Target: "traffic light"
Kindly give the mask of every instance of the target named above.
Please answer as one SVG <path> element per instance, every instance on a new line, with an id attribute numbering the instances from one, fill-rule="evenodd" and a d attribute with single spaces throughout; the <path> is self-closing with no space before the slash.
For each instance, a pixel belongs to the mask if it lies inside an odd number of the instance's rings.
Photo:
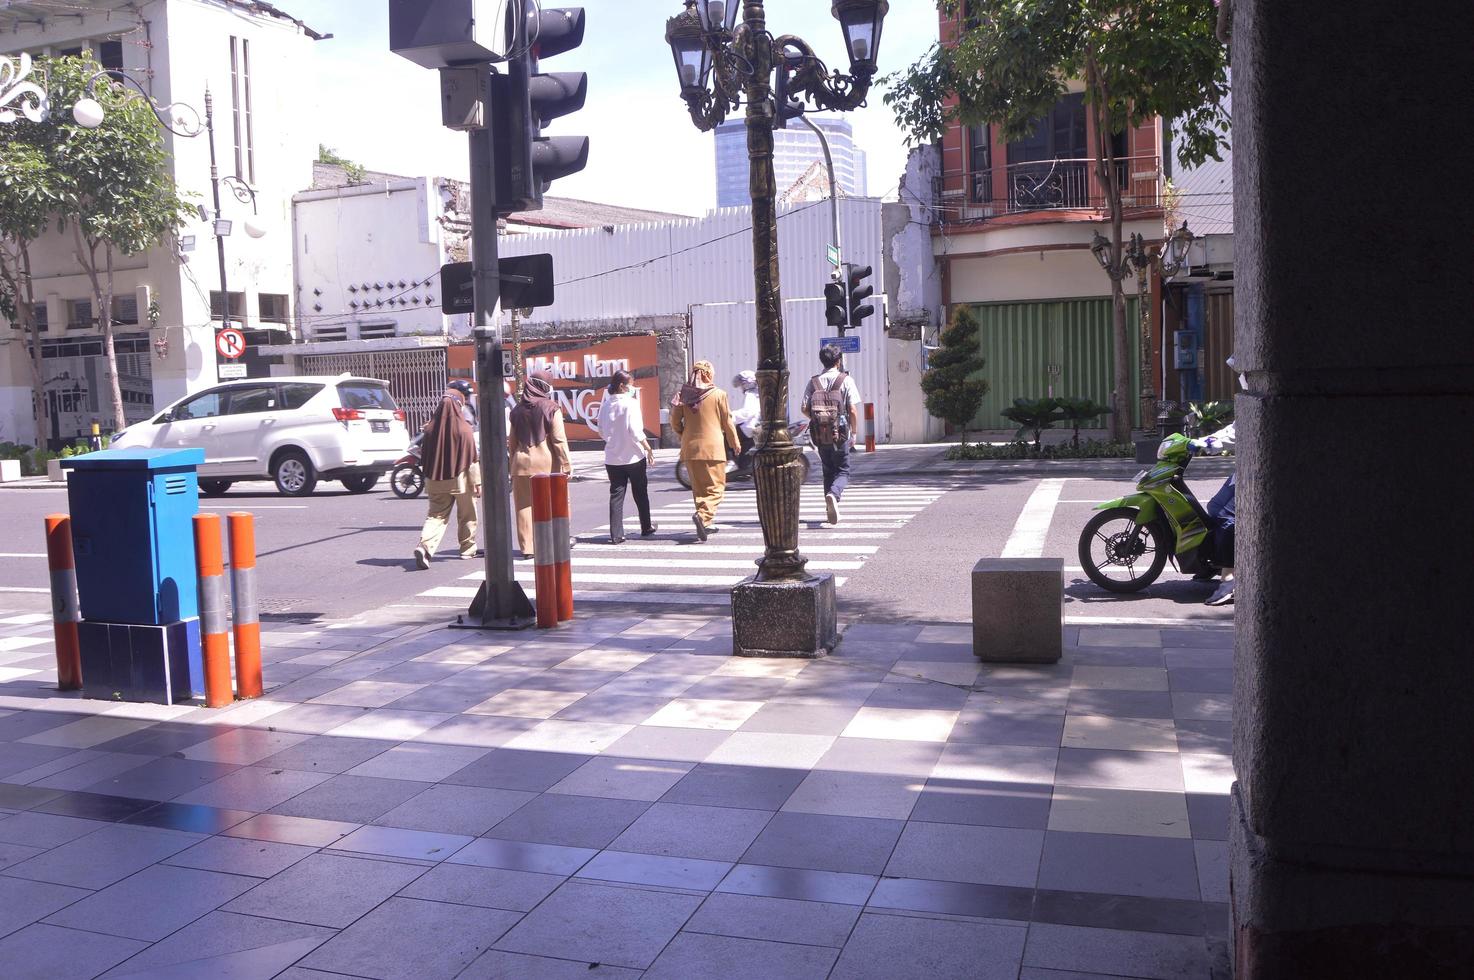
<path id="1" fill-rule="evenodd" d="M 870 304 L 860 305 L 874 294 L 873 286 L 863 281 L 872 275 L 872 267 L 868 266 L 861 267 L 847 264 L 847 325 L 851 328 L 860 328 L 863 320 L 874 313 L 874 306 Z"/>
<path id="2" fill-rule="evenodd" d="M 827 283 L 824 289 L 826 322 L 829 326 L 839 328 L 842 335 L 848 319 L 847 298 L 845 284 L 837 280 Z"/>
<path id="3" fill-rule="evenodd" d="M 552 120 L 583 108 L 587 94 L 587 73 L 539 73 L 539 59 L 552 57 L 578 47 L 584 39 L 585 21 L 583 8 L 540 9 L 532 0 L 515 0 L 508 4 L 507 37 L 514 38 L 503 81 L 494 83 L 496 153 L 499 182 L 496 207 L 502 215 L 542 209 L 542 196 L 554 180 L 583 170 L 588 160 L 589 138 L 580 136 L 542 136 L 542 128 Z M 522 9 L 520 22 L 516 11 Z"/>

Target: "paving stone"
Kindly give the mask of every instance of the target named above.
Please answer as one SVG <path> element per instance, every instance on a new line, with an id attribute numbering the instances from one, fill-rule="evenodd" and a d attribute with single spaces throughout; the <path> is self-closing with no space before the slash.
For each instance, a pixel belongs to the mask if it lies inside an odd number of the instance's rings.
<path id="1" fill-rule="evenodd" d="M 146 942 L 36 923 L 0 939 L 0 958 L 7 980 L 90 980 L 145 947 Z"/>
<path id="2" fill-rule="evenodd" d="M 877 876 L 744 864 L 738 864 L 719 885 L 716 892 L 752 895 L 858 906 L 865 904 L 878 880 Z"/>
<path id="3" fill-rule="evenodd" d="M 702 901 L 689 895 L 575 882 L 563 885 L 517 924 L 496 945 L 500 950 L 566 958 L 639 969 L 648 968 Z"/>
<path id="4" fill-rule="evenodd" d="M 683 927 L 687 933 L 705 933 L 742 938 L 820 946 L 842 947 L 860 913 L 860 908 L 856 906 L 727 893 L 713 893 Z"/>
<path id="5" fill-rule="evenodd" d="M 168 801 L 205 786 L 228 775 L 238 767 L 228 764 L 166 757 L 151 759 L 141 766 L 134 766 L 81 787 L 89 792 L 163 801 Z"/>
<path id="6" fill-rule="evenodd" d="M 379 740 L 325 736 L 314 736 L 300 742 L 259 762 L 263 768 L 340 774 L 394 747 L 397 743 Z"/>
<path id="7" fill-rule="evenodd" d="M 423 791 L 426 784 L 415 781 L 344 775 L 327 777 L 311 774 L 318 780 L 317 784 L 274 807 L 262 807 L 275 813 L 343 822 L 367 823 Z"/>
<path id="8" fill-rule="evenodd" d="M 414 737 L 409 744 L 434 744 L 458 746 L 474 746 L 486 749 L 499 748 L 536 725 L 536 720 L 483 715 L 458 714 Z"/>
<path id="9" fill-rule="evenodd" d="M 164 864 L 268 879 L 316 851 L 314 847 L 225 836 L 214 836 L 165 860 Z"/>
<path id="10" fill-rule="evenodd" d="M 1111 894 L 1040 889 L 1035 893 L 1032 919 L 1036 922 L 1193 936 L 1205 935 L 1207 905 L 1199 901 L 1140 897 Z"/>
<path id="11" fill-rule="evenodd" d="M 377 738 L 399 741 L 411 740 L 449 719 L 449 713 L 421 711 L 406 711 L 389 708 L 366 710 L 354 719 L 329 730 L 325 734 L 343 737 Z"/>
<path id="12" fill-rule="evenodd" d="M 1077 688 L 1070 691 L 1067 709 L 1071 714 L 1096 715 L 1123 718 L 1158 719 L 1171 719 L 1173 715 L 1171 695 L 1165 692 Z"/>
<path id="13" fill-rule="evenodd" d="M 447 860 L 451 863 L 563 876 L 572 875 L 599 852 L 594 849 L 486 838 L 480 838 L 458 851 Z"/>
<path id="14" fill-rule="evenodd" d="M 1027 930 L 1023 927 L 867 913 L 862 916 L 830 976 L 836 980 L 861 978 L 928 977 L 967 977 L 971 980 L 1013 980 L 1019 972 Z"/>
<path id="15" fill-rule="evenodd" d="M 423 873 L 424 867 L 394 862 L 318 854 L 308 857 L 244 894 L 225 907 L 226 911 L 336 928 L 348 926 Z"/>
<path id="16" fill-rule="evenodd" d="M 632 730 L 613 743 L 605 750 L 607 754 L 629 758 L 643 758 L 677 762 L 702 763 L 731 736 L 727 730 L 677 728 L 636 725 Z"/>
<path id="17" fill-rule="evenodd" d="M 928 780 L 910 814 L 910 819 L 935 823 L 951 823 L 1032 829 L 1043 829 L 1048 825 L 1053 789 L 1051 785 L 1031 783 L 992 782 L 972 780 L 950 780 L 933 778 Z"/>
<path id="18" fill-rule="evenodd" d="M 92 748 L 99 744 L 152 726 L 154 722 L 150 720 L 110 717 L 100 715 L 78 720 L 26 736 L 21 742 L 32 744 L 67 747 L 75 750 Z"/>
<path id="19" fill-rule="evenodd" d="M 140 827 L 111 826 L 60 846 L 6 869 L 6 875 L 84 888 L 100 889 L 119 881 L 202 840 L 202 835 Z"/>
<path id="20" fill-rule="evenodd" d="M 179 796 L 177 802 L 240 810 L 266 811 L 320 784 L 330 778 L 329 774 L 270 769 L 258 766 L 245 766 L 205 786 Z"/>
<path id="21" fill-rule="evenodd" d="M 783 811 L 830 814 L 838 816 L 867 817 L 903 820 L 908 818 L 919 796 L 923 782 L 916 777 L 894 774 L 879 774 L 817 770 L 808 774 L 783 805 Z"/>
<path id="22" fill-rule="evenodd" d="M 1188 793 L 1186 797 L 1193 839 L 1226 841 L 1229 821 L 1230 799 L 1227 795 Z"/>
<path id="23" fill-rule="evenodd" d="M 158 801 L 78 791 L 61 791 L 57 796 L 35 804 L 33 811 L 111 822 L 123 820 L 152 807 L 158 805 Z"/>
<path id="24" fill-rule="evenodd" d="M 432 868 L 400 892 L 402 896 L 430 901 L 504 909 L 522 912 L 529 911 L 555 890 L 565 879 L 562 875 L 544 874 L 450 863 L 444 863 Z"/>
<path id="25" fill-rule="evenodd" d="M 266 813 L 257 815 L 222 832 L 228 836 L 264 840 L 315 847 L 329 846 L 358 828 L 358 824 Z"/>
<path id="26" fill-rule="evenodd" d="M 270 725 L 281 733 L 294 733 L 309 736 L 318 736 L 361 718 L 367 711 L 362 708 L 347 706 L 303 703 L 294 705 L 270 716 Z M 363 741 L 371 743 L 375 740 L 372 735 L 362 736 Z"/>
<path id="27" fill-rule="evenodd" d="M 1066 747 L 1060 750 L 1055 782 L 1059 786 L 1171 791 L 1181 793 L 1184 788 L 1182 768 L 1176 753 L 1145 751 L 1139 752 L 1072 748 Z"/>
<path id="28" fill-rule="evenodd" d="M 584 696 L 558 712 L 555 716 L 558 720 L 575 721 L 591 721 L 638 725 L 665 706 L 670 699 L 662 697 L 608 694 L 602 688 L 598 692 Z"/>
<path id="29" fill-rule="evenodd" d="M 1061 745 L 1071 748 L 1137 751 L 1176 752 L 1177 746 L 1172 724 L 1166 720 L 1124 719 L 1101 716 L 1071 714 L 1066 717 Z"/>
<path id="30" fill-rule="evenodd" d="M 447 783 L 541 793 L 589 761 L 590 755 L 503 748 L 493 751 L 446 778 Z"/>
<path id="31" fill-rule="evenodd" d="M 370 976 L 392 980 L 433 980 L 457 976 L 519 920 L 520 914 L 507 911 L 393 897 L 301 960 L 303 966 L 342 974 Z"/>
<path id="32" fill-rule="evenodd" d="M 1194 848 L 1199 878 L 1201 897 L 1204 902 L 1225 903 L 1229 901 L 1229 862 L 1226 843 L 1219 841 L 1194 841 Z"/>
<path id="33" fill-rule="evenodd" d="M 76 754 L 77 750 L 71 747 L 20 742 L 0 742 L 0 779 L 17 782 L 10 777 L 59 760 L 63 760 Z M 40 713 L 26 713 L 21 719 L 31 719 Z M 13 717 L 0 719 L 0 725 L 13 720 Z M 38 722 L 44 719 L 37 717 Z"/>
<path id="34" fill-rule="evenodd" d="M 491 950 L 484 954 L 461 975 L 461 980 L 575 980 L 639 980 L 640 971 L 596 963 L 527 955 Z"/>
<path id="35" fill-rule="evenodd" d="M 1200 895 L 1192 841 L 1166 838 L 1048 831 L 1046 837 L 1039 873 L 1039 888 L 1165 898 L 1197 899 Z"/>
<path id="36" fill-rule="evenodd" d="M 529 802 L 487 832 L 488 836 L 503 839 L 577 847 L 598 848 L 606 847 L 648 808 L 649 804 L 641 801 L 599 798 L 571 795 L 545 794 Z"/>
<path id="37" fill-rule="evenodd" d="M 249 766 L 305 740 L 306 735 L 288 731 L 268 731 L 251 728 L 240 728 L 227 731 L 214 738 L 200 742 L 181 751 L 184 758 L 232 765 Z"/>
<path id="38" fill-rule="evenodd" d="M 1033 907 L 1035 891 L 1030 888 L 952 881 L 944 881 L 899 877 L 887 877 L 880 880 L 870 897 L 868 905 L 872 909 L 891 909 L 967 916 L 977 918 L 1029 921 Z"/>
<path id="39" fill-rule="evenodd" d="M 773 817 L 742 858 L 743 863 L 864 874 L 880 874 L 901 833 L 903 825 L 901 821 L 804 813 L 780 812 Z"/>
<path id="40" fill-rule="evenodd" d="M 250 811 L 229 810 L 193 804 L 162 802 L 125 818 L 122 822 L 127 825 L 158 828 L 200 834 L 218 834 L 254 816 Z"/>
<path id="41" fill-rule="evenodd" d="M 5 936 L 40 920 L 53 913 L 87 897 L 93 893 L 85 889 L 23 879 L 0 876 L 0 936 Z"/>
<path id="42" fill-rule="evenodd" d="M 624 758 L 608 755 L 603 755 L 592 759 L 550 788 L 548 793 L 649 801 L 656 801 L 691 770 L 692 764 L 643 759 Z"/>
<path id="43" fill-rule="evenodd" d="M 420 781 L 435 783 L 460 770 L 486 754 L 489 750 L 481 747 L 441 745 L 419 742 L 407 742 L 377 755 L 349 771 L 349 775 Z"/>
<path id="44" fill-rule="evenodd" d="M 1206 946 L 1202 938 L 1036 923 L 1030 930 L 1025 960 L 1031 966 L 1061 969 L 1085 969 L 1129 976 L 1170 980 L 1185 977 L 1204 977 L 1208 975 Z"/>
<path id="45" fill-rule="evenodd" d="M 109 826 L 107 822 L 66 816 L 32 812 L 20 812 L 0 819 L 0 842 L 4 842 L 46 849 L 66 843 Z"/>
<path id="46" fill-rule="evenodd" d="M 257 883 L 253 878 L 190 868 L 155 865 L 55 913 L 45 921 L 49 924 L 156 942 L 250 889 Z"/>
<path id="47" fill-rule="evenodd" d="M 332 845 L 334 850 L 429 861 L 445 860 L 474 839 L 468 835 L 441 834 L 390 827 L 367 826 L 355 831 Z"/>
<path id="48" fill-rule="evenodd" d="M 767 978 L 823 978 L 838 955 L 838 950 L 819 946 L 769 942 L 744 938 L 683 933 L 674 939 L 645 974 L 646 980 L 678 980 L 698 976 L 712 980 L 744 980 L 755 976 Z"/>
<path id="49" fill-rule="evenodd" d="M 705 759 L 712 764 L 759 766 L 801 770 L 812 769 L 833 745 L 836 736 L 826 735 L 802 735 L 736 731 Z"/>
<path id="50" fill-rule="evenodd" d="M 1035 830 L 927 823 L 913 821 L 907 824 L 884 871 L 891 876 L 1033 888 L 1036 880 L 1045 833 Z"/>
<path id="51" fill-rule="evenodd" d="M 865 700 L 864 708 L 874 708 L 900 710 L 927 710 L 957 712 L 965 705 L 971 689 L 902 676 L 894 672 L 889 676 L 895 680 L 882 681 Z M 962 666 L 964 665 L 939 664 L 943 667 Z M 881 737 L 901 737 L 893 735 L 885 735 Z"/>
<path id="52" fill-rule="evenodd" d="M 800 735 L 827 735 L 838 736 L 854 717 L 859 707 L 801 705 L 774 701 L 767 703 L 744 722 L 739 731 L 746 732 L 761 732 Z"/>
<path id="53" fill-rule="evenodd" d="M 1187 838 L 1191 837 L 1185 794 L 1179 792 L 1070 786 L 1055 787 L 1047 829 L 1057 831 L 1074 831 L 1105 834 L 1128 834 L 1163 837 Z"/>
<path id="54" fill-rule="evenodd" d="M 627 828 L 610 846 L 613 850 L 722 861 L 738 861 L 773 816 L 771 811 L 712 806 L 699 806 L 661 802 L 653 805 Z"/>
<path id="55" fill-rule="evenodd" d="M 526 792 L 478 787 L 437 784 L 377 817 L 373 822 L 379 825 L 445 834 L 479 836 L 537 795 Z"/>
<path id="56" fill-rule="evenodd" d="M 146 948 L 105 975 L 110 978 L 165 978 L 179 980 L 195 977 L 288 977 L 289 972 L 280 972 L 335 934 L 332 930 L 306 924 L 217 911 L 208 914 L 161 941 Z"/>
<path id="57" fill-rule="evenodd" d="M 781 808 L 809 773 L 801 770 L 786 770 L 760 767 L 727 766 L 711 764 L 698 764 L 662 797 L 663 802 L 769 810 Z"/>

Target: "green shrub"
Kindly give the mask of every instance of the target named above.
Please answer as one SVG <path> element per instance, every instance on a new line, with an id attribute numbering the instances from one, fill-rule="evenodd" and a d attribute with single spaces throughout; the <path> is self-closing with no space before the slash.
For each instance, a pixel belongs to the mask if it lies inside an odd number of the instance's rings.
<path id="1" fill-rule="evenodd" d="M 1080 444 L 1068 443 L 1038 447 L 1022 441 L 1016 441 L 1003 445 L 977 444 L 950 447 L 944 458 L 955 461 L 966 460 L 1106 459 L 1134 459 L 1135 447 L 1130 443 L 1118 443 L 1089 440 Z"/>
<path id="2" fill-rule="evenodd" d="M 1078 398 L 1062 397 L 1057 399 L 1059 411 L 1065 421 L 1071 423 L 1072 433 L 1072 441 L 1075 446 L 1079 446 L 1079 430 L 1082 423 L 1113 413 L 1113 409 L 1087 398 Z"/>
<path id="3" fill-rule="evenodd" d="M 1017 441 L 1027 432 L 1032 432 L 1034 445 L 1036 449 L 1041 445 L 1042 431 L 1053 428 L 1056 422 L 1064 421 L 1066 417 L 1061 407 L 1062 399 L 1052 397 L 1039 399 L 1016 398 L 1010 408 L 1003 410 L 1000 414 L 1005 418 L 1016 423 L 1019 427 L 1014 437 Z"/>

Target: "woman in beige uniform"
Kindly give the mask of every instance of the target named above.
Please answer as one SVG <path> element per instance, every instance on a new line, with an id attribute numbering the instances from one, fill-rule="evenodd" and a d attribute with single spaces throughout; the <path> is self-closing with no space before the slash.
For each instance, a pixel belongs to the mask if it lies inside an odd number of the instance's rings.
<path id="1" fill-rule="evenodd" d="M 512 484 L 518 537 L 522 558 L 532 558 L 534 551 L 532 509 L 532 476 L 554 472 L 571 473 L 571 465 L 563 418 L 553 397 L 553 387 L 545 375 L 527 377 L 522 398 L 511 412 L 508 438 Z"/>
<path id="2" fill-rule="evenodd" d="M 723 499 L 726 481 L 727 449 L 738 452 L 740 444 L 725 391 L 713 385 L 714 366 L 704 359 L 694 365 L 691 377 L 672 402 L 671 425 L 681 437 L 681 457 L 690 475 L 695 508 L 692 520 L 700 540 L 707 540 L 717 509 Z"/>

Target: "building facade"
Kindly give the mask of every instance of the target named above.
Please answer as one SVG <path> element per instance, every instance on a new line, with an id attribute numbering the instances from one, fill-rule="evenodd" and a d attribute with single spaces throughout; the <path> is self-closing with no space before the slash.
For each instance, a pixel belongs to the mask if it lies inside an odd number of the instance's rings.
<path id="1" fill-rule="evenodd" d="M 745 121 L 739 118 L 726 121 L 715 127 L 714 137 L 718 208 L 750 206 L 749 167 Z M 819 138 L 801 122 L 789 121 L 788 128 L 774 131 L 774 162 L 776 191 L 781 198 L 803 179 L 813 165 L 823 166 L 823 154 Z M 851 123 L 840 117 L 815 116 L 812 120 L 825 134 L 830 144 L 837 183 L 844 194 L 850 196 L 867 196 L 866 154 L 855 145 Z"/>
<path id="2" fill-rule="evenodd" d="M 161 128 L 176 185 L 203 205 L 200 215 L 157 249 L 116 260 L 113 319 L 127 420 L 138 421 L 160 406 L 221 378 L 214 337 L 225 317 L 245 331 L 251 348 L 245 365 L 226 370 L 270 373 L 271 364 L 254 353 L 259 344 L 289 332 L 293 310 L 291 195 L 310 183 L 316 144 L 309 117 L 315 108 L 301 98 L 300 79 L 318 33 L 271 5 L 239 0 L 94 0 L 86 5 L 20 1 L 0 7 L 0 56 L 62 56 L 90 50 L 104 68 L 126 71 L 157 104 L 186 103 L 203 123 L 205 94 L 212 94 L 215 145 L 220 175 L 238 178 L 255 189 L 255 210 L 222 188 L 221 218 L 231 221 L 235 232 L 225 239 L 225 273 L 229 298 L 222 295 L 211 202 L 209 135 L 185 137 Z M 95 421 L 112 430 L 101 325 L 69 231 L 49 233 L 30 247 L 38 321 L 45 324 L 41 346 L 51 431 L 40 435 L 55 446 L 85 435 Z M 26 443 L 36 438 L 26 340 L 17 326 L 0 320 L 0 438 Z M 247 218 L 266 231 L 260 239 L 241 234 Z M 70 112 L 70 106 L 51 106 L 52 113 Z"/>

